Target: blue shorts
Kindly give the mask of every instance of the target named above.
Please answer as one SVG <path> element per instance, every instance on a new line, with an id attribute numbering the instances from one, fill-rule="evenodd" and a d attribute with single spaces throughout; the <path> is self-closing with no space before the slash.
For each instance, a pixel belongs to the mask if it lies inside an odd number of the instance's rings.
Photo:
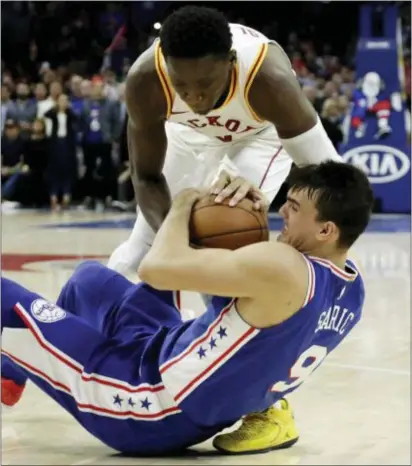
<path id="1" fill-rule="evenodd" d="M 80 265 L 62 290 L 56 305 L 10 280 L 2 278 L 2 353 L 26 376 L 76 418 L 89 432 L 114 449 L 127 453 L 157 453 L 168 452 L 198 443 L 210 437 L 220 429 L 199 427 L 183 413 L 164 385 L 160 375 L 158 358 L 166 335 L 173 329 L 178 337 L 190 323 L 183 323 L 174 303 L 174 292 L 154 290 L 146 284 L 135 285 L 117 273 L 96 262 L 89 261 Z"/>

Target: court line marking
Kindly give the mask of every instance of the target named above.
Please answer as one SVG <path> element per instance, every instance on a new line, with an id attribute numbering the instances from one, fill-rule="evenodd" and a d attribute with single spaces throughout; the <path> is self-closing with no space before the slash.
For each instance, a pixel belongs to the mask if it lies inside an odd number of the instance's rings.
<path id="1" fill-rule="evenodd" d="M 392 369 L 369 366 L 355 365 L 350 364 L 330 363 L 326 362 L 321 365 L 330 367 L 334 367 L 355 370 L 359 370 L 372 372 L 376 372 L 389 373 L 395 375 L 406 376 L 410 376 L 410 371 L 404 370 Z"/>
<path id="2" fill-rule="evenodd" d="M 70 466 L 79 466 L 84 465 L 98 463 L 96 462 L 102 458 L 103 457 L 90 457 L 73 463 L 69 463 L 72 465 Z"/>
<path id="3" fill-rule="evenodd" d="M 26 450 L 33 447 L 30 445 L 24 445 L 26 446 L 22 446 L 10 447 L 11 448 L 6 447 L 1 449 L 1 454 L 6 453 L 18 450 L 20 451 L 22 450 Z"/>

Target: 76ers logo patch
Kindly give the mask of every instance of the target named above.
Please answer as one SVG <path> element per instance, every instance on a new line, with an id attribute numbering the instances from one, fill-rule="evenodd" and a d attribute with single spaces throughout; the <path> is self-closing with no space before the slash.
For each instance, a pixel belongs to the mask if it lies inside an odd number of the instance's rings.
<path id="1" fill-rule="evenodd" d="M 52 303 L 42 299 L 36 299 L 31 305 L 31 312 L 36 319 L 42 322 L 47 323 L 52 323 L 58 321 L 66 317 L 66 312 L 62 309 L 56 305 Z"/>

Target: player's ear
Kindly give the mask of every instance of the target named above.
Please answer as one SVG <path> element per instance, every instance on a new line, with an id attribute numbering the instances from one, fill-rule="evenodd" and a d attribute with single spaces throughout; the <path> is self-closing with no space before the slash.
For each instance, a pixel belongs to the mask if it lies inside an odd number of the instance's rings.
<path id="1" fill-rule="evenodd" d="M 320 241 L 335 240 L 339 237 L 339 231 L 337 225 L 332 222 L 328 221 L 328 222 L 323 223 L 317 235 L 317 239 Z"/>
<path id="2" fill-rule="evenodd" d="M 229 60 L 233 65 L 236 62 L 237 58 L 237 54 L 236 50 L 232 49 L 231 51 L 230 49 L 229 56 Z"/>

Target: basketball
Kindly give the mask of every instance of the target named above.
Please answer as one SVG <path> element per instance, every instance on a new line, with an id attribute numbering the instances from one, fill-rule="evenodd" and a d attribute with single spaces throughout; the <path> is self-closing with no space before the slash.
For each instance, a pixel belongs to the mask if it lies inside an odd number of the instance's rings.
<path id="1" fill-rule="evenodd" d="M 229 206 L 230 199 L 227 199 L 220 204 L 215 203 L 215 195 L 208 195 L 194 203 L 189 226 L 190 230 L 190 241 L 193 246 L 208 248 L 219 248 L 233 250 L 255 243 L 268 240 L 269 236 L 269 232 L 267 214 L 253 209 L 253 202 L 249 199 L 244 199 L 235 206 Z"/>

